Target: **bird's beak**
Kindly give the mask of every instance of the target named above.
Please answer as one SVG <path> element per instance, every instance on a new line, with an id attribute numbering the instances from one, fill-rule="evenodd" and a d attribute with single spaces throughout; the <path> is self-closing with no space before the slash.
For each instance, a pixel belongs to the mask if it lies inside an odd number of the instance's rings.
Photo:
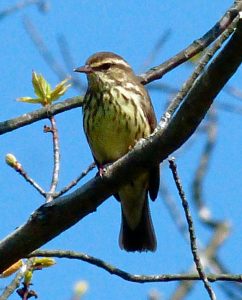
<path id="1" fill-rule="evenodd" d="M 75 72 L 79 72 L 87 74 L 89 74 L 93 72 L 92 68 L 88 65 L 85 65 L 74 69 L 73 71 Z"/>

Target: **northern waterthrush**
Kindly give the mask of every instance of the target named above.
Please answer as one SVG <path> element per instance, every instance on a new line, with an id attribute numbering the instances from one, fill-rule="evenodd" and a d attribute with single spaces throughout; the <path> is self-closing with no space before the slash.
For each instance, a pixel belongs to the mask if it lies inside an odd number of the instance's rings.
<path id="1" fill-rule="evenodd" d="M 150 135 L 156 127 L 156 119 L 149 95 L 144 87 L 138 80 L 129 64 L 120 56 L 110 52 L 100 52 L 93 55 L 87 60 L 85 65 L 73 71 L 86 73 L 88 81 L 88 88 L 85 95 L 83 105 L 83 123 L 86 136 L 96 163 L 101 174 L 104 165 L 115 161 L 128 152 L 140 138 L 144 138 Z M 123 185 L 114 196 L 120 201 L 122 210 L 122 221 L 119 242 L 121 248 L 127 251 L 155 251 L 156 247 L 156 239 L 149 210 L 148 199 L 148 192 L 152 200 L 156 199 L 159 187 L 159 165 L 151 168 L 134 178 L 128 183 Z"/>

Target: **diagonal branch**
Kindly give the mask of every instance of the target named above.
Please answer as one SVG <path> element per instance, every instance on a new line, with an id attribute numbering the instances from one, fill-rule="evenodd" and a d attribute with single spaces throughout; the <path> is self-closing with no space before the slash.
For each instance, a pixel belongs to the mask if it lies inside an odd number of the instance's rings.
<path id="1" fill-rule="evenodd" d="M 148 139 L 138 142 L 133 150 L 110 166 L 105 174 L 102 178 L 96 177 L 85 184 L 74 192 L 67 196 L 58 198 L 40 207 L 30 216 L 29 220 L 0 242 L 0 272 L 1 272 L 20 258 L 25 257 L 30 253 L 55 237 L 62 232 L 76 223 L 87 215 L 91 213 L 123 184 L 144 170 L 163 161 L 169 155 L 187 141 L 201 122 L 219 92 L 241 64 L 242 56 L 242 24 L 239 24 L 237 29 L 227 44 L 195 84 L 179 109 L 166 128 L 160 128 L 152 135 Z"/>
<path id="2" fill-rule="evenodd" d="M 141 83 L 146 84 L 150 82 L 161 78 L 165 74 L 176 67 L 187 61 L 191 58 L 197 54 L 202 51 L 218 38 L 221 34 L 232 22 L 242 9 L 242 1 L 235 1 L 235 3 L 213 27 L 205 34 L 200 38 L 196 40 L 190 45 L 160 65 L 152 68 L 148 71 L 140 75 Z"/>

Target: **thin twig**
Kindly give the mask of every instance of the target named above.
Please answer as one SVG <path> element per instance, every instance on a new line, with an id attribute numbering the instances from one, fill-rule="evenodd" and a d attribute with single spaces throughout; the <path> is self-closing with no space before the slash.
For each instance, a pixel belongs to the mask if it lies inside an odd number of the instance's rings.
<path id="1" fill-rule="evenodd" d="M 92 164 L 88 166 L 88 168 L 81 173 L 76 179 L 71 182 L 65 187 L 60 191 L 56 193 L 55 192 L 54 198 L 60 197 L 61 196 L 67 192 L 72 188 L 82 179 L 92 170 L 94 169 L 96 165 L 94 161 Z"/>
<path id="2" fill-rule="evenodd" d="M 46 193 L 44 189 L 34 180 L 29 176 L 23 168 L 21 164 L 21 167 L 17 169 L 15 169 L 20 175 L 36 189 L 42 196 L 46 197 Z"/>
<path id="3" fill-rule="evenodd" d="M 206 129 L 207 140 L 205 144 L 204 149 L 201 155 L 198 166 L 195 173 L 194 179 L 192 185 L 193 199 L 197 207 L 199 212 L 199 216 L 201 219 L 201 221 L 211 226 L 217 226 L 218 222 L 212 219 L 210 210 L 206 205 L 203 198 L 203 186 L 204 178 L 208 170 L 208 167 L 211 159 L 215 144 L 216 140 L 217 127 L 216 120 L 216 113 L 214 109 L 211 109 L 208 114 L 208 120 L 207 124 Z"/>
<path id="4" fill-rule="evenodd" d="M 46 202 L 51 202 L 49 201 L 53 200 L 53 196 L 55 193 L 59 178 L 60 164 L 60 154 L 59 139 L 58 132 L 55 119 L 52 115 L 49 119 L 51 123 L 51 127 L 48 131 L 52 133 L 53 141 L 53 146 L 54 162 L 54 166 L 53 171 L 51 184 L 49 192 L 47 193 Z"/>
<path id="5" fill-rule="evenodd" d="M 73 67 L 75 67 L 75 64 L 73 59 L 71 53 L 68 43 L 68 42 L 64 35 L 60 35 L 57 39 L 57 40 L 61 54 L 62 54 L 63 60 L 65 64 L 68 71 L 68 72 L 72 72 L 73 71 Z M 72 84 L 72 88 L 73 87 L 79 90 L 83 91 L 86 87 L 87 86 L 83 84 L 80 78 L 82 78 L 76 74 L 75 73 L 71 79 Z"/>
<path id="6" fill-rule="evenodd" d="M 25 1 L 21 1 L 5 9 L 0 12 L 0 20 L 10 15 L 15 12 L 20 10 L 30 5 L 37 5 L 42 11 L 46 11 L 47 4 L 46 4 L 47 2 L 43 0 L 23 0 Z"/>
<path id="7" fill-rule="evenodd" d="M 131 274 L 116 267 L 102 260 L 86 254 L 78 252 L 73 251 L 57 250 L 36 250 L 28 255 L 28 257 L 40 256 L 41 257 L 52 257 L 74 259 L 84 261 L 101 268 L 105 270 L 111 274 L 120 277 L 125 280 L 133 282 L 141 283 L 150 282 L 167 282 L 181 280 L 202 280 L 198 274 L 170 274 L 148 275 L 139 275 Z M 212 282 L 217 281 L 235 281 L 242 282 L 242 275 L 216 274 L 208 274 L 207 279 Z"/>
<path id="8" fill-rule="evenodd" d="M 186 48 L 171 58 L 160 65 L 156 67 L 151 68 L 150 70 L 139 76 L 142 83 L 146 84 L 150 82 L 161 78 L 165 74 L 169 71 L 173 69 L 186 61 L 187 61 L 198 53 L 202 51 L 206 48 L 213 42 L 215 41 L 217 37 L 221 35 L 221 34 L 232 22 L 242 8 L 242 2 L 238 2 L 233 5 L 217 23 L 204 35 L 200 38 L 196 40 L 190 45 Z"/>
<path id="9" fill-rule="evenodd" d="M 162 82 L 155 82 L 148 85 L 148 90 L 156 90 L 169 94 L 175 94 L 179 92 L 179 89 L 178 88 L 173 86 L 170 84 L 169 84 Z"/>
<path id="10" fill-rule="evenodd" d="M 144 68 L 148 68 L 153 62 L 157 56 L 160 50 L 167 41 L 170 36 L 172 30 L 168 29 L 164 31 L 158 39 L 157 41 L 152 48 L 152 49 L 147 57 L 144 61 L 142 65 L 142 69 Z"/>
<path id="11" fill-rule="evenodd" d="M 228 103 L 216 103 L 216 106 L 219 110 L 223 110 L 222 111 L 236 114 L 241 115 L 242 113 L 242 107 L 240 106 L 236 106 L 232 104 Z"/>
<path id="12" fill-rule="evenodd" d="M 188 239 L 189 241 L 189 237 L 187 231 L 187 227 L 185 222 L 177 207 L 176 203 L 174 200 L 172 195 L 169 191 L 163 179 L 160 181 L 160 185 L 159 192 L 167 208 L 172 220 L 175 224 L 178 230 L 187 242 Z"/>
<path id="13" fill-rule="evenodd" d="M 196 80 L 200 75 L 205 68 L 208 63 L 214 55 L 221 47 L 222 45 L 228 38 L 233 32 L 236 25 L 239 20 L 239 16 L 237 16 L 224 32 L 221 35 L 211 48 L 206 51 L 204 55 L 201 59 L 190 77 L 186 81 L 183 85 L 181 89 L 170 103 L 164 115 L 162 116 L 161 121 L 165 120 L 165 122 L 169 122 L 170 119 L 173 115 L 194 84 Z M 161 126 L 164 127 L 164 124 Z"/>
<path id="14" fill-rule="evenodd" d="M 230 225 L 226 222 L 218 224 L 213 233 L 213 235 L 211 239 L 205 249 L 201 252 L 203 259 L 203 263 L 206 264 L 210 272 L 221 274 L 222 273 L 227 274 L 230 272 L 227 270 L 222 270 L 219 266 L 218 268 L 218 263 L 215 261 L 216 257 L 216 252 L 217 254 L 219 248 L 223 244 L 225 239 L 228 238 L 230 231 Z M 195 283 L 194 281 L 183 281 L 178 284 L 177 288 L 173 294 L 172 294 L 170 299 L 175 300 L 181 300 L 185 298 L 192 289 Z M 187 273 L 190 273 L 194 271 L 194 265 L 188 269 Z M 237 283 L 232 283 L 235 284 Z"/>
<path id="15" fill-rule="evenodd" d="M 182 201 L 182 205 L 184 209 L 185 214 L 188 225 L 189 232 L 190 238 L 191 252 L 192 250 L 193 257 L 198 273 L 204 284 L 205 288 L 206 289 L 211 300 L 215 300 L 216 296 L 211 287 L 208 280 L 203 268 L 200 258 L 197 252 L 196 238 L 195 233 L 194 227 L 191 214 L 189 208 L 188 202 L 187 202 L 185 194 L 182 187 L 180 179 L 177 172 L 177 167 L 175 163 L 174 158 L 170 158 L 172 159 L 169 159 L 169 165 L 172 172 L 175 183 L 179 193 L 179 195 Z"/>
<path id="16" fill-rule="evenodd" d="M 231 96 L 232 96 L 237 99 L 241 101 L 242 99 L 242 90 L 238 88 L 228 84 L 224 87 L 224 92 L 225 92 Z"/>
<path id="17" fill-rule="evenodd" d="M 0 296 L 0 300 L 5 300 L 9 298 L 19 286 L 22 279 L 24 275 L 24 273 L 20 270 L 15 276 L 13 280 L 12 280 L 10 284 L 9 284 L 5 287 L 3 292 Z"/>
<path id="18" fill-rule="evenodd" d="M 43 57 L 47 64 L 53 71 L 57 75 L 60 80 L 64 80 L 62 79 L 70 76 L 65 72 L 65 71 L 61 65 L 59 64 L 54 55 L 53 55 L 45 44 L 39 33 L 30 19 L 31 18 L 25 17 L 23 20 L 23 24 L 26 31 L 29 35 L 31 39 L 40 53 L 42 57 Z"/>

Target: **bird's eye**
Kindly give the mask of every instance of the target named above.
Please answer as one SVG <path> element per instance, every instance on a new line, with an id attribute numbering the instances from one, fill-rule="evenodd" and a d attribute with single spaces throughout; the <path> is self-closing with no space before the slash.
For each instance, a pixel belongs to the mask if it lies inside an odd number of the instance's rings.
<path id="1" fill-rule="evenodd" d="M 100 69 L 104 70 L 108 70 L 111 66 L 111 63 L 105 63 L 101 65 L 100 68 Z"/>

